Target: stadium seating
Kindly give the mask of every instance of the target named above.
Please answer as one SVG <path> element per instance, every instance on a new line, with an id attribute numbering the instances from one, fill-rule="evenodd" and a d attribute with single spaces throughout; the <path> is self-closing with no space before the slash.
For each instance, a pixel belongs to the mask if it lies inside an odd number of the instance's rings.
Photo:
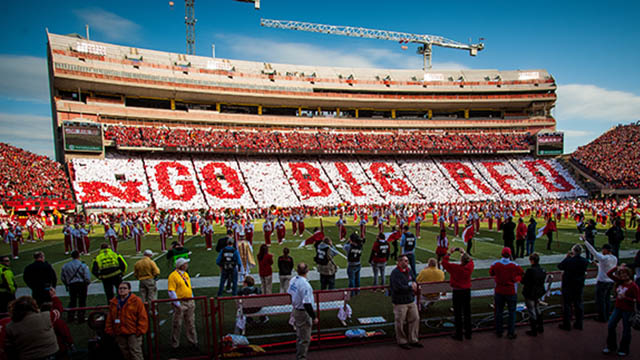
<path id="1" fill-rule="evenodd" d="M 602 182 L 611 187 L 619 189 L 640 189 L 640 123 L 617 126 L 599 137 L 587 145 L 579 147 L 571 156 L 572 161 L 593 175 Z"/>
<path id="2" fill-rule="evenodd" d="M 73 171 L 72 182 L 77 201 L 91 206 L 111 208 L 122 207 L 146 207 L 151 205 L 151 197 L 142 159 L 139 157 L 109 154 L 103 159 L 75 158 L 70 163 L 70 167 Z"/>
<path id="3" fill-rule="evenodd" d="M 180 209 L 185 210 L 202 209 L 208 207 L 199 185 L 195 176 L 195 171 L 191 159 L 187 157 L 179 157 L 168 159 L 157 157 L 145 157 L 144 163 L 156 207 L 164 209 Z"/>
<path id="4" fill-rule="evenodd" d="M 78 199 L 89 206 L 124 207 L 138 207 L 152 204 L 161 209 L 198 209 L 210 207 L 217 209 L 237 208 L 296 207 L 303 205 L 310 207 L 336 206 L 341 203 L 362 205 L 381 204 L 411 204 L 456 203 L 475 201 L 536 201 L 542 199 L 571 198 L 588 195 L 561 165 L 552 159 L 535 159 L 528 157 L 475 159 L 465 158 L 429 158 L 396 160 L 388 157 L 335 156 L 318 159 L 283 156 L 245 157 L 190 155 L 175 156 L 145 155 L 143 159 L 132 157 L 128 159 L 120 155 L 110 155 L 103 160 L 74 159 L 72 164 L 75 174 L 73 182 Z"/>
<path id="5" fill-rule="evenodd" d="M 535 159 L 531 157 L 511 158 L 509 162 L 523 178 L 526 183 L 531 185 L 541 197 L 545 199 L 562 198 L 570 198 L 588 196 L 587 192 L 578 185 L 565 168 L 563 168 L 555 159 Z"/>
<path id="6" fill-rule="evenodd" d="M 45 156 L 35 154 L 4 143 L 0 143 L 0 199 L 5 200 L 35 199 L 42 198 L 72 200 L 73 196 L 69 186 L 69 180 L 62 165 L 49 159 Z"/>
<path id="7" fill-rule="evenodd" d="M 450 178 L 441 172 L 432 160 L 426 159 L 399 159 L 399 165 L 408 178 L 421 192 L 424 196 L 427 202 L 444 203 L 460 199 L 460 194 L 451 185 Z"/>
<path id="8" fill-rule="evenodd" d="M 473 164 L 478 171 L 486 181 L 499 195 L 502 199 L 516 201 L 532 201 L 541 199 L 540 195 L 529 185 L 509 163 L 497 158 L 489 159 L 485 159 L 473 160 Z"/>
<path id="9" fill-rule="evenodd" d="M 226 150 L 265 153 L 300 152 L 341 153 L 387 153 L 428 152 L 491 152 L 511 150 L 529 150 L 529 134 L 515 133 L 480 133 L 458 134 L 435 133 L 423 131 L 355 131 L 340 130 L 328 131 L 324 130 L 292 131 L 255 129 L 250 130 L 230 129 L 222 129 L 206 130 L 198 128 L 161 126 L 155 127 L 139 127 L 115 125 L 110 125 L 105 127 L 105 139 L 114 141 L 115 145 L 123 147 L 152 147 L 157 148 L 188 147 L 197 149 L 222 151 Z"/>
<path id="10" fill-rule="evenodd" d="M 350 204 L 365 205 L 379 204 L 385 202 L 369 179 L 356 159 L 350 158 L 321 158 L 319 162 L 326 173 L 330 177 L 335 188 L 343 199 Z"/>
<path id="11" fill-rule="evenodd" d="M 238 164 L 235 159 L 231 157 L 227 157 L 212 159 L 207 159 L 203 157 L 194 157 L 193 161 L 198 179 L 205 197 L 207 204 L 213 208 L 250 208 L 255 207 L 255 203 L 252 198 L 251 194 L 245 183 L 244 179 Z"/>

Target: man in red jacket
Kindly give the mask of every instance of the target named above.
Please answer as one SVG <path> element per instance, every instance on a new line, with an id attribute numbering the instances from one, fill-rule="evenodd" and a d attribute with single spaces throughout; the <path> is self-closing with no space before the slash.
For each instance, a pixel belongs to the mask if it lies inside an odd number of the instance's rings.
<path id="1" fill-rule="evenodd" d="M 520 281 L 524 273 L 521 267 L 517 264 L 510 260 L 511 256 L 511 251 L 509 247 L 504 247 L 501 254 L 502 258 L 491 265 L 489 273 L 494 279 L 496 284 L 494 297 L 496 328 L 496 335 L 501 338 L 503 334 L 503 311 L 506 303 L 508 310 L 508 339 L 516 339 L 515 328 L 515 314 L 517 299 L 517 294 L 515 284 Z"/>
<path id="2" fill-rule="evenodd" d="M 469 255 L 465 253 L 464 249 L 460 248 L 453 248 L 443 257 L 442 265 L 446 271 L 450 273 L 450 285 L 453 290 L 452 302 L 453 302 L 455 322 L 455 333 L 452 337 L 456 340 L 463 341 L 463 316 L 464 318 L 464 335 L 466 339 L 471 339 L 471 308 L 470 303 L 471 297 L 470 293 L 471 285 L 471 278 L 474 267 L 473 261 Z M 461 260 L 460 264 L 452 263 L 449 260 L 451 254 L 456 251 L 459 251 L 461 255 Z"/>
<path id="3" fill-rule="evenodd" d="M 524 257 L 525 247 L 525 241 L 527 234 L 527 226 L 524 222 L 522 216 L 518 222 L 516 230 L 516 243 L 515 254 L 514 258 Z"/>

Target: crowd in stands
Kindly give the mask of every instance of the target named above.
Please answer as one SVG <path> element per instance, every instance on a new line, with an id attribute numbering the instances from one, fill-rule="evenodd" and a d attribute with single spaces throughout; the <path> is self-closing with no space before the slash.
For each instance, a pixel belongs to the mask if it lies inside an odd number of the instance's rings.
<path id="1" fill-rule="evenodd" d="M 30 152 L 4 143 L 0 143 L 0 199 L 5 200 L 33 199 L 44 198 L 69 200 L 73 199 L 68 179 L 61 164 L 51 160 L 45 156 L 35 154 Z"/>
<path id="2" fill-rule="evenodd" d="M 573 198 L 588 195 L 555 159 L 535 159 L 528 157 L 483 159 L 451 158 L 394 159 L 387 157 L 337 156 L 316 160 L 281 156 L 257 157 L 182 156 L 176 157 L 149 156 L 128 158 L 124 155 L 110 155 L 103 159 L 75 159 L 70 163 L 74 188 L 80 202 L 94 206 L 119 207 L 142 207 L 152 203 L 159 209 L 244 208 L 267 207 L 276 204 L 286 207 L 294 207 L 302 205 L 314 207 L 331 206 L 341 203 L 364 205 L 409 203 L 414 204 L 477 201 L 533 201 L 543 199 Z"/>
<path id="3" fill-rule="evenodd" d="M 504 134 L 500 133 L 482 134 L 452 134 L 417 131 L 406 132 L 392 131 L 365 132 L 361 131 L 344 132 L 340 131 L 280 131 L 256 129 L 252 130 L 207 130 L 196 128 L 140 127 L 119 126 L 106 126 L 104 134 L 106 140 L 113 140 L 117 146 L 150 147 L 188 147 L 223 150 L 234 149 L 256 152 L 276 152 L 296 150 L 315 152 L 405 152 L 476 151 L 491 152 L 509 150 L 529 150 L 529 134 L 516 133 Z"/>
<path id="4" fill-rule="evenodd" d="M 556 159 L 535 159 L 531 157 L 515 157 L 507 160 L 529 186 L 530 185 L 543 199 L 553 199 L 583 197 L 589 194 L 580 186 L 576 182 L 567 170 Z"/>
<path id="5" fill-rule="evenodd" d="M 606 185 L 619 189 L 640 189 L 640 123 L 626 125 L 620 125 L 607 132 L 588 144 L 580 147 L 572 154 L 571 159 L 593 174 Z"/>

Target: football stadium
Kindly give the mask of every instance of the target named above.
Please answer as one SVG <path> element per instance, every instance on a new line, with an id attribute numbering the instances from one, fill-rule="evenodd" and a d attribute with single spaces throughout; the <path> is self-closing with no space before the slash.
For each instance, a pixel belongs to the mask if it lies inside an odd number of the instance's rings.
<path id="1" fill-rule="evenodd" d="M 409 69 L 300 65 L 221 58 L 135 47 L 46 31 L 46 69 L 49 85 L 55 160 L 1 142 L 2 272 L 0 322 L 6 329 L 5 357 L 27 359 L 20 335 L 20 304 L 28 300 L 43 313 L 48 308 L 59 346 L 56 353 L 34 352 L 44 358 L 84 359 L 253 358 L 292 358 L 321 357 L 406 358 L 420 356 L 487 358 L 506 341 L 522 341 L 505 350 L 505 357 L 517 356 L 516 346 L 554 356 L 581 330 L 604 344 L 608 326 L 640 326 L 634 311 L 640 300 L 640 278 L 640 122 L 616 125 L 568 155 L 553 110 L 559 97 L 557 80 L 548 70 Z M 615 333 L 606 350 L 623 355 L 640 350 L 637 343 L 616 344 Z M 300 280 L 311 286 L 308 303 L 297 294 Z M 534 273 L 541 292 L 531 298 Z M 599 347 L 579 354 L 593 358 L 600 353 Z M 472 335 L 480 345 L 468 347 Z M 540 339 L 544 323 L 548 340 Z M 141 305 L 133 314 L 134 298 Z"/>

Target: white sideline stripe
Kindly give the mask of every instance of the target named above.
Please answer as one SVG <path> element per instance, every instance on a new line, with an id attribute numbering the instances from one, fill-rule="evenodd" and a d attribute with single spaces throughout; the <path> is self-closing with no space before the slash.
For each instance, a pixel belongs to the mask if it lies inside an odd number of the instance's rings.
<path id="1" fill-rule="evenodd" d="M 220 280 L 219 276 L 202 276 L 198 278 L 192 278 L 192 288 L 212 288 L 217 286 Z M 563 260 L 566 254 L 555 254 L 553 255 L 543 255 L 540 259 L 540 264 L 556 264 Z M 88 288 L 88 295 L 104 295 L 104 290 L 101 283 L 91 283 Z M 487 259 L 485 260 L 474 260 L 475 269 L 488 269 L 498 259 Z M 374 275 L 371 266 L 362 266 L 361 273 L 361 278 L 370 278 Z M 16 292 L 16 297 L 31 295 L 31 290 L 27 287 L 19 287 Z M 623 258 L 633 258 L 638 250 L 621 250 L 619 255 Z M 59 285 L 55 288 L 58 296 L 65 297 L 70 296 L 63 285 Z M 159 291 L 167 291 L 167 279 L 161 279 L 157 281 L 157 287 Z M 338 269 L 336 275 L 336 279 L 348 279 L 346 269 Z M 311 270 L 308 275 L 308 280 L 313 281 L 318 281 L 320 277 L 318 272 Z M 525 258 L 519 258 L 514 261 L 522 266 L 529 266 L 529 261 Z M 130 281 L 132 287 L 132 291 L 139 292 L 139 281 Z M 386 277 L 397 266 L 389 264 L 385 270 Z M 423 264 L 416 264 L 416 272 L 421 270 L 426 266 Z M 273 276 L 273 283 L 279 283 L 279 276 Z M 255 276 L 256 283 L 260 284 L 260 278 Z"/>

